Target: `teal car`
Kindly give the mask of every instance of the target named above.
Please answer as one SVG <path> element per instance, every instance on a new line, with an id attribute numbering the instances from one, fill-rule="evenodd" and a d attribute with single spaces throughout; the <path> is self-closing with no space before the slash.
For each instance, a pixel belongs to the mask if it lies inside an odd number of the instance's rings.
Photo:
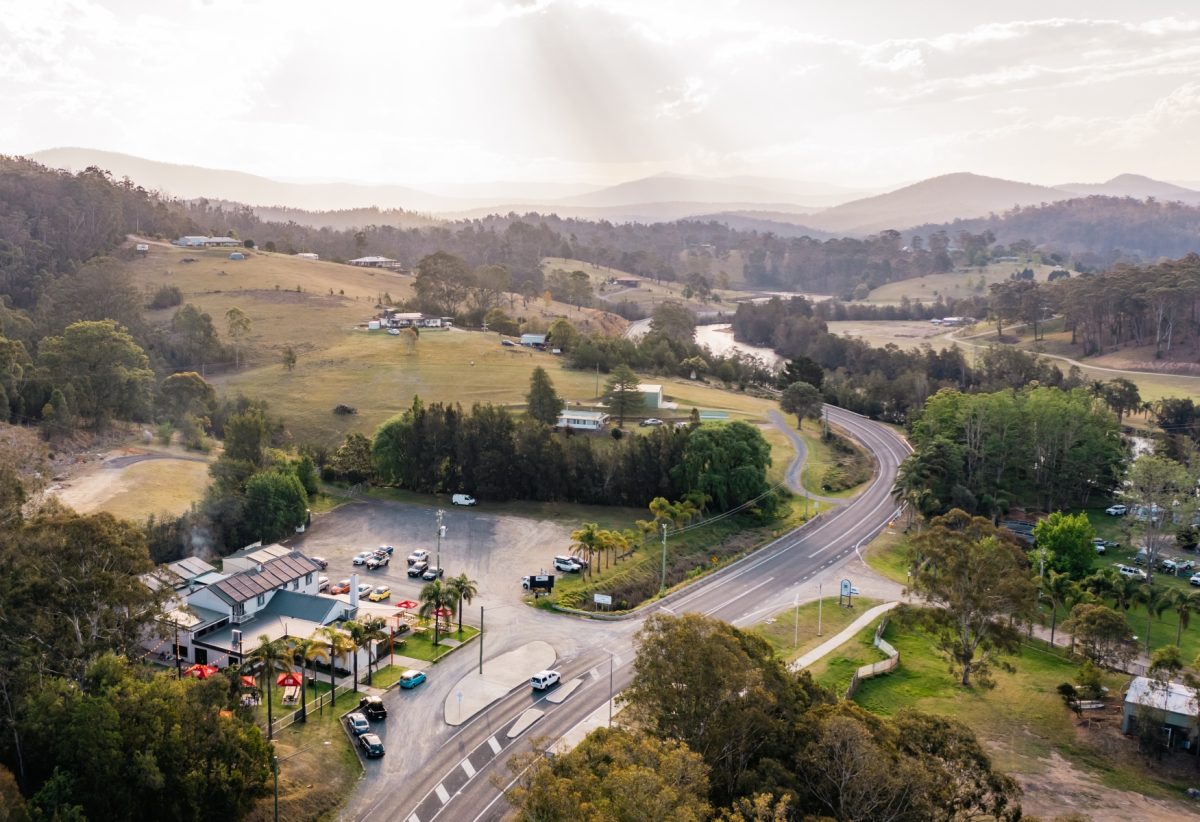
<path id="1" fill-rule="evenodd" d="M 427 678 L 425 672 L 414 670 L 408 670 L 401 675 L 400 682 L 401 689 L 411 689 L 425 682 Z"/>

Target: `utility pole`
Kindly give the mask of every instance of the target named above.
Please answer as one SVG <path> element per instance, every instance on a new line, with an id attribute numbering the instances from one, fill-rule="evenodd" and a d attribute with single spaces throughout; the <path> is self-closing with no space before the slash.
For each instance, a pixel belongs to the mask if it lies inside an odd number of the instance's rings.
<path id="1" fill-rule="evenodd" d="M 440 559 L 440 544 L 445 532 L 445 527 L 443 524 L 444 510 L 438 509 L 436 513 L 437 521 L 437 542 L 436 567 L 441 569 L 442 565 Z"/>
<path id="2" fill-rule="evenodd" d="M 484 606 L 480 605 L 480 610 L 479 658 L 479 674 L 482 675 L 483 671 L 483 642 L 484 620 Z"/>
<path id="3" fill-rule="evenodd" d="M 794 598 L 794 638 L 793 649 L 798 648 L 798 640 L 799 598 L 798 591 Z"/>
<path id="4" fill-rule="evenodd" d="M 665 591 L 666 555 L 667 523 L 661 523 L 662 543 L 662 553 L 661 576 L 660 595 Z"/>
<path id="5" fill-rule="evenodd" d="M 822 592 L 822 584 L 819 582 L 818 615 L 818 637 L 822 636 L 822 609 L 823 605 Z"/>
<path id="6" fill-rule="evenodd" d="M 613 700 L 613 655 L 610 651 L 610 672 L 609 683 L 610 689 L 609 708 L 608 727 L 611 728 L 612 722 Z"/>

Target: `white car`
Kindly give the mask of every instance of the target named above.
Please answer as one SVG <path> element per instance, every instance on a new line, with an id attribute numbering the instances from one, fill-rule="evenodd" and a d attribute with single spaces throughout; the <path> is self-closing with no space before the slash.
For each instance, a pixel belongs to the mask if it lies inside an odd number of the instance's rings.
<path id="1" fill-rule="evenodd" d="M 453 505 L 471 506 L 475 506 L 477 503 L 474 497 L 466 494 L 454 494 L 451 501 Z"/>
<path id="2" fill-rule="evenodd" d="M 361 565 L 365 565 L 368 560 L 375 554 L 371 551 L 365 551 L 356 554 L 352 560 L 352 564 L 356 566 Z"/>
<path id="3" fill-rule="evenodd" d="M 1192 575 L 1189 579 L 1189 583 L 1194 586 L 1200 586 L 1200 573 Z"/>
<path id="4" fill-rule="evenodd" d="M 535 690 L 545 690 L 559 683 L 560 679 L 560 675 L 558 671 L 554 670 L 543 670 L 532 677 L 530 681 L 531 687 Z"/>
<path id="5" fill-rule="evenodd" d="M 429 551 L 422 549 L 417 549 L 407 556 L 407 563 L 410 567 L 420 562 L 427 562 L 430 555 Z"/>
<path id="6" fill-rule="evenodd" d="M 639 425 L 642 427 L 652 427 L 664 425 L 663 420 L 656 418 L 648 418 L 641 421 Z"/>
<path id="7" fill-rule="evenodd" d="M 583 567 L 569 557 L 563 556 L 555 556 L 553 565 L 556 570 L 572 573 L 579 573 Z"/>
<path id="8" fill-rule="evenodd" d="M 1128 507 L 1123 504 L 1116 504 L 1105 509 L 1105 514 L 1112 516 L 1125 516 L 1128 512 Z"/>
<path id="9" fill-rule="evenodd" d="M 1119 564 L 1117 566 L 1118 573 L 1123 576 L 1142 580 L 1146 580 L 1148 576 L 1144 570 L 1135 567 Z"/>

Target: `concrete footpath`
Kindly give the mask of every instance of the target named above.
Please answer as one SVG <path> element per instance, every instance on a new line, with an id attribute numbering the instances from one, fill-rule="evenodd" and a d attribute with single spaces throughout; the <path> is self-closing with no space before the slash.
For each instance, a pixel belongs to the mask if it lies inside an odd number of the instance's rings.
<path id="1" fill-rule="evenodd" d="M 461 678 L 447 695 L 444 706 L 445 721 L 452 726 L 461 725 L 518 686 L 528 682 L 529 678 L 540 671 L 552 667 L 556 659 L 556 653 L 551 645 L 545 641 L 537 640 L 485 661 L 483 675 L 476 670 Z"/>
<path id="2" fill-rule="evenodd" d="M 837 634 L 817 647 L 806 653 L 789 665 L 794 670 L 801 670 L 810 666 L 851 639 L 858 633 L 881 616 L 901 604 L 899 601 L 892 601 L 872 607 L 857 618 L 852 623 Z"/>

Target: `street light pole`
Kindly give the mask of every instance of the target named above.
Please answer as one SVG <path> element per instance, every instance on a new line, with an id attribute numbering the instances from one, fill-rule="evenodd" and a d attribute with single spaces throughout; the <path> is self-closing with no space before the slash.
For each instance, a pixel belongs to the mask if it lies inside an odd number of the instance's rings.
<path id="1" fill-rule="evenodd" d="M 793 647 L 798 648 L 798 624 L 799 614 L 798 610 L 799 606 L 799 596 L 797 591 L 794 598 L 794 606 L 795 610 L 794 615 L 794 640 Z"/>
<path id="2" fill-rule="evenodd" d="M 822 636 L 822 609 L 823 605 L 822 590 L 823 585 L 819 582 L 818 613 L 818 637 Z"/>
<path id="3" fill-rule="evenodd" d="M 660 591 L 660 595 L 665 592 L 666 558 L 667 523 L 661 523 L 662 543 L 661 578 Z"/>
<path id="4" fill-rule="evenodd" d="M 440 546 L 442 538 L 444 534 L 445 528 L 443 524 L 444 510 L 438 508 L 437 513 L 437 521 L 438 525 L 437 530 L 437 568 L 441 569 L 442 567 L 440 559 Z"/>
<path id="5" fill-rule="evenodd" d="M 484 606 L 480 605 L 480 610 L 479 657 L 479 674 L 482 675 L 483 671 L 483 645 L 484 623 Z"/>
<path id="6" fill-rule="evenodd" d="M 610 689 L 609 708 L 608 727 L 611 728 L 612 723 L 613 701 L 613 655 L 610 651 L 610 672 L 609 683 Z"/>

